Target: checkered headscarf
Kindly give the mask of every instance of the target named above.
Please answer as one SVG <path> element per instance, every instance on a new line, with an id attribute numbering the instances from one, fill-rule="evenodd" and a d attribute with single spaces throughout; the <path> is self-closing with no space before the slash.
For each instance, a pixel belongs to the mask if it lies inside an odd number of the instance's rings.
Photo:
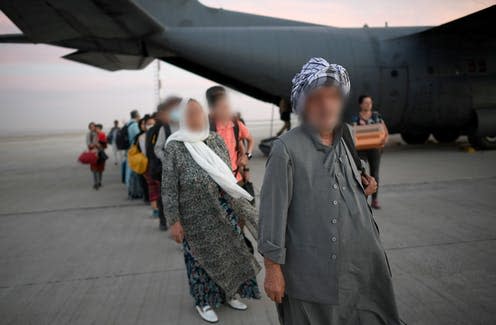
<path id="1" fill-rule="evenodd" d="M 350 89 L 350 80 L 346 69 L 340 65 L 336 64 L 329 64 L 324 58 L 311 58 L 302 68 L 300 72 L 292 79 L 291 101 L 293 112 L 300 114 L 303 112 L 307 94 L 311 91 L 317 88 L 327 85 L 332 85 L 338 87 L 344 97 L 348 96 Z"/>

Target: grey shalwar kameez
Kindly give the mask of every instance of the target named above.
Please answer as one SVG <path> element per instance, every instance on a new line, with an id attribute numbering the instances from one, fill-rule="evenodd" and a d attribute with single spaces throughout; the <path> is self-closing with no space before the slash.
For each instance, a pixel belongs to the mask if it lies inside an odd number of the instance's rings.
<path id="1" fill-rule="evenodd" d="M 259 251 L 265 257 L 281 265 L 286 283 L 286 294 L 282 304 L 277 306 L 282 325 L 352 325 L 399 324 L 388 261 L 379 238 L 379 232 L 365 197 L 359 173 L 341 136 L 341 131 L 336 131 L 332 147 L 324 146 L 309 127 L 303 126 L 292 130 L 275 141 L 267 163 L 260 201 Z"/>

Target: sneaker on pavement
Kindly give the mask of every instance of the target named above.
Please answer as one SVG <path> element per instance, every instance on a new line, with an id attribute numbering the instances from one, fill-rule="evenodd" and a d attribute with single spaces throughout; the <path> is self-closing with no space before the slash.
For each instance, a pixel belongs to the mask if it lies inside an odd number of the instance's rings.
<path id="1" fill-rule="evenodd" d="M 196 308 L 201 318 L 206 321 L 211 323 L 215 323 L 218 322 L 218 318 L 217 315 L 211 306 L 207 305 L 203 307 L 196 306 Z"/>
<path id="2" fill-rule="evenodd" d="M 248 306 L 237 299 L 234 298 L 227 301 L 227 304 L 232 308 L 236 310 L 240 310 L 243 311 L 248 309 Z"/>

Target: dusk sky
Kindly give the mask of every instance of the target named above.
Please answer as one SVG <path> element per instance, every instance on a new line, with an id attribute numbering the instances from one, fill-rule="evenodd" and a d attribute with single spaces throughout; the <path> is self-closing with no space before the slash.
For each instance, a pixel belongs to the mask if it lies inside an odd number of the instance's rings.
<path id="1" fill-rule="evenodd" d="M 129 110 L 137 109 L 142 113 L 151 112 L 155 104 L 154 83 L 155 63 L 141 71 L 129 71 L 109 72 L 59 58 L 73 50 L 41 45 L 22 45 L 0 44 L 0 105 L 3 115 L 0 121 L 0 134 L 56 130 L 73 130 L 84 129 L 90 120 L 100 122 L 108 127 L 115 118 L 120 120 L 127 119 Z M 366 23 L 370 26 L 383 26 L 386 21 L 391 26 L 438 25 L 496 4 L 496 0 L 340 0 L 336 1 L 314 0 L 201 0 L 205 5 L 240 11 L 342 27 L 359 27 Z M 162 95 L 175 94 L 203 99 L 204 90 L 215 83 L 162 62 L 161 77 L 164 89 Z M 269 119 L 271 115 L 271 105 L 256 100 L 236 92 L 232 92 L 233 106 L 249 120 Z M 0 33 L 15 33 L 20 31 L 0 11 Z"/>

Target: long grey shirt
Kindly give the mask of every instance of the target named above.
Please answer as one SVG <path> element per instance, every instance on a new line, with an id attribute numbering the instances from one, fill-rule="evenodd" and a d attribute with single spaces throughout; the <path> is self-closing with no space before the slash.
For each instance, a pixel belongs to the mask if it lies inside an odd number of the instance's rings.
<path id="1" fill-rule="evenodd" d="M 324 146 L 309 128 L 299 127 L 287 133 L 275 142 L 268 160 L 260 199 L 259 250 L 261 254 L 277 263 L 281 264 L 286 282 L 286 292 L 289 297 L 321 304 L 338 305 L 340 314 L 349 315 L 360 310 L 370 311 L 386 324 L 399 324 L 389 267 L 385 253 L 379 238 L 379 233 L 363 191 L 358 171 L 344 142 L 339 133 L 335 135 L 332 147 Z"/>

